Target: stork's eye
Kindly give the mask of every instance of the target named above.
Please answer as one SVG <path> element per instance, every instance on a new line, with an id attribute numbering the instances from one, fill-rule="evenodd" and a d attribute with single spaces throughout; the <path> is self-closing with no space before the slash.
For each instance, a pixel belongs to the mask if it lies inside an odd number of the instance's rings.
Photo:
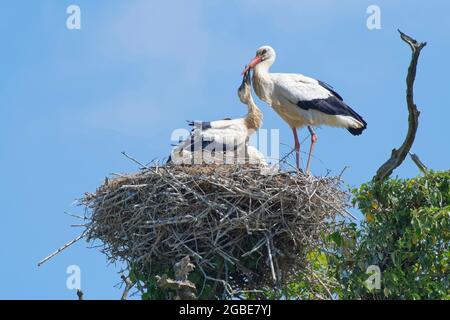
<path id="1" fill-rule="evenodd" d="M 262 55 L 266 54 L 267 50 L 265 49 L 264 48 L 261 52 Z"/>

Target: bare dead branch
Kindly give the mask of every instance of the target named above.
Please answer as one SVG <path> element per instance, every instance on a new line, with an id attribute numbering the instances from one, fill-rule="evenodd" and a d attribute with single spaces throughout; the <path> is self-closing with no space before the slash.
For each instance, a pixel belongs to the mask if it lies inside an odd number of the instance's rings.
<path id="1" fill-rule="evenodd" d="M 124 276 L 126 275 L 121 275 L 121 279 L 122 279 L 125 286 L 123 293 L 121 297 L 121 300 L 126 300 L 128 296 L 129 292 L 129 291 L 134 285 L 133 281 L 132 283 L 130 279 L 131 278 Z"/>
<path id="2" fill-rule="evenodd" d="M 377 171 L 373 179 L 376 182 L 381 182 L 388 178 L 396 168 L 400 166 L 409 152 L 414 141 L 418 125 L 418 120 L 420 112 L 414 102 L 413 92 L 414 88 L 414 83 L 416 75 L 416 70 L 419 56 L 422 48 L 426 46 L 426 42 L 420 43 L 409 36 L 399 31 L 401 39 L 409 45 L 412 51 L 412 56 L 406 80 L 407 88 L 406 97 L 409 115 L 408 120 L 408 131 L 405 140 L 399 149 L 393 149 L 391 156 Z"/>
<path id="3" fill-rule="evenodd" d="M 272 277 L 275 283 L 277 281 L 277 277 L 276 277 L 272 254 L 270 244 L 268 237 L 267 236 L 266 241 L 267 246 L 269 261 L 270 261 L 270 265 L 271 269 Z"/>
<path id="4" fill-rule="evenodd" d="M 159 288 L 166 289 L 175 290 L 177 294 L 174 299 L 177 300 L 196 300 L 196 288 L 195 284 L 188 280 L 188 275 L 195 269 L 194 265 L 190 261 L 190 257 L 186 255 L 183 259 L 175 264 L 174 267 L 175 276 L 176 280 L 169 279 L 165 273 L 163 276 L 156 276 L 157 284 Z"/>
<path id="5" fill-rule="evenodd" d="M 409 153 L 411 158 L 416 165 L 419 169 L 419 170 L 425 174 L 429 173 L 428 172 L 428 168 L 427 167 L 420 159 L 416 154 Z"/>
<path id="6" fill-rule="evenodd" d="M 84 237 L 87 231 L 85 231 L 74 239 L 70 241 L 58 249 L 54 252 L 49 255 L 39 262 L 38 263 L 38 267 L 42 265 L 44 263 L 52 258 L 57 255 L 64 250 L 78 241 Z"/>
<path id="7" fill-rule="evenodd" d="M 133 157 L 127 154 L 127 153 L 123 151 L 124 152 L 121 152 L 124 156 L 137 164 L 143 169 L 148 169 L 148 167 L 139 161 L 137 160 Z"/>

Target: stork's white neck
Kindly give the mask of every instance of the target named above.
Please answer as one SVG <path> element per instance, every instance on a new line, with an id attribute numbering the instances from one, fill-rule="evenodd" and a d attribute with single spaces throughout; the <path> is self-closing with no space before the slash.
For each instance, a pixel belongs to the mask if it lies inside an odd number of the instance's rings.
<path id="1" fill-rule="evenodd" d="M 256 65 L 254 69 L 254 72 L 260 75 L 263 75 L 269 73 L 270 68 L 273 64 L 275 60 L 275 58 L 270 58 L 268 59 L 263 61 Z"/>
<path id="2" fill-rule="evenodd" d="M 269 71 L 275 59 L 271 58 L 263 61 L 256 65 L 254 69 L 253 82 L 253 87 L 258 97 L 262 100 L 271 105 L 272 100 L 271 99 L 271 93 L 273 89 L 273 84 L 270 76 Z"/>

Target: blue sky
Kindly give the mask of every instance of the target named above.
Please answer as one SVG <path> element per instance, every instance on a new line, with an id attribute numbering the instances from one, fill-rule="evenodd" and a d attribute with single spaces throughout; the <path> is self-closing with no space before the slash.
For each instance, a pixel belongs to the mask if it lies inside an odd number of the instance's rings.
<path id="1" fill-rule="evenodd" d="M 397 28 L 429 44 L 422 52 L 416 84 L 416 103 L 421 111 L 420 126 L 413 149 L 429 167 L 439 170 L 448 169 L 450 157 L 448 126 L 450 102 L 448 53 L 450 49 L 450 3 L 446 1 L 354 0 L 339 1 L 323 0 L 308 1 L 280 0 L 165 1 L 9 0 L 0 4 L 0 33 L 2 42 L 0 84 L 0 151 L 2 208 L 0 227 L 0 299 L 74 299 L 76 293 L 66 288 L 66 267 L 77 264 L 81 269 L 81 284 L 87 298 L 117 299 L 122 292 L 114 287 L 119 281 L 120 266 L 108 265 L 103 254 L 81 241 L 38 269 L 37 262 L 53 250 L 79 234 L 81 230 L 69 226 L 78 222 L 63 211 L 82 213 L 82 208 L 73 206 L 73 202 L 87 191 L 93 192 L 109 172 L 133 172 L 137 167 L 119 153 L 124 150 L 146 163 L 169 154 L 172 130 L 184 126 L 187 119 L 215 119 L 240 116 L 246 112 L 236 95 L 242 69 L 260 45 L 269 44 L 277 50 L 277 59 L 272 71 L 302 73 L 330 83 L 368 122 L 368 128 L 361 137 L 353 137 L 346 130 L 330 128 L 317 129 L 318 138 L 312 169 L 315 174 L 338 173 L 348 165 L 344 178 L 349 185 L 356 186 L 370 179 L 380 164 L 386 160 L 392 148 L 400 145 L 406 132 L 405 77 L 411 51 L 398 37 Z M 266 104 L 257 100 L 264 113 L 264 129 L 280 129 L 281 153 L 289 151 L 285 145 L 293 145 L 290 129 Z M 66 9 L 72 3 L 81 7 L 82 30 L 66 29 Z M 366 26 L 366 8 L 374 3 L 381 8 L 381 29 L 369 31 Z M 419 171 L 408 159 L 394 174 L 404 177 L 415 176 Z M 307 136 L 306 130 L 300 130 L 301 139 Z"/>

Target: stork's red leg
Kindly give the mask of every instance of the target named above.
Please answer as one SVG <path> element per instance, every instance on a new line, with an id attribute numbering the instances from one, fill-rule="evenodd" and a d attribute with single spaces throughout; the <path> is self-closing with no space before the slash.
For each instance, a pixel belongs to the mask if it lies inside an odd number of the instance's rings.
<path id="1" fill-rule="evenodd" d="M 296 163 L 297 169 L 300 169 L 300 145 L 297 133 L 297 129 L 296 128 L 292 128 L 294 137 L 295 144 L 296 158 Z"/>
<path id="2" fill-rule="evenodd" d="M 306 173 L 309 174 L 310 172 L 310 163 L 311 157 L 314 147 L 314 146 L 317 141 L 317 136 L 312 127 L 308 126 L 308 129 L 311 135 L 311 143 L 308 158 L 306 169 Z"/>

